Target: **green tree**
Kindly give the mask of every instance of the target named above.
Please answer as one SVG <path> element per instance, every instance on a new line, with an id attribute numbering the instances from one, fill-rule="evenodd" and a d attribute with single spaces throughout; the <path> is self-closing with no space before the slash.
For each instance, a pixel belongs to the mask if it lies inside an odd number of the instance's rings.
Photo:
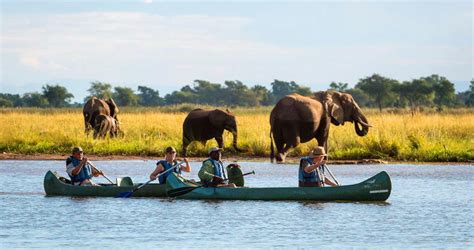
<path id="1" fill-rule="evenodd" d="M 97 81 L 93 82 L 91 82 L 91 86 L 90 87 L 87 91 L 89 92 L 89 96 L 86 97 L 84 101 L 87 101 L 90 97 L 95 96 L 102 99 L 108 98 L 112 97 L 112 88 L 111 84 Z"/>
<path id="2" fill-rule="evenodd" d="M 30 107 L 47 107 L 49 104 L 47 99 L 41 94 L 37 92 L 34 92 L 30 93 L 25 93 L 22 98 L 25 106 Z"/>
<path id="3" fill-rule="evenodd" d="M 113 97 L 117 105 L 122 106 L 137 106 L 139 98 L 134 92 L 131 88 L 125 87 L 115 87 L 114 90 Z"/>
<path id="4" fill-rule="evenodd" d="M 265 86 L 260 85 L 256 85 L 252 87 L 251 90 L 255 95 L 256 98 L 259 104 L 265 106 L 270 105 L 274 103 L 273 97 L 271 93 Z"/>
<path id="5" fill-rule="evenodd" d="M 70 99 L 71 100 L 74 96 L 70 93 L 68 92 L 66 88 L 58 85 L 46 85 L 42 87 L 43 93 L 44 98 L 46 98 L 50 106 L 55 107 L 64 107 L 69 106 Z"/>
<path id="6" fill-rule="evenodd" d="M 0 107 L 4 108 L 5 107 L 13 107 L 13 102 L 5 98 L 1 97 L 0 98 Z"/>
<path id="7" fill-rule="evenodd" d="M 12 106 L 13 107 L 19 107 L 24 106 L 24 103 L 22 97 L 18 94 L 12 94 L 4 93 L 0 93 L 0 98 L 8 101 L 11 102 Z"/>
<path id="8" fill-rule="evenodd" d="M 434 95 L 434 91 L 430 83 L 423 79 L 416 79 L 412 81 L 405 81 L 400 85 L 395 88 L 400 94 L 400 96 L 408 101 L 412 114 L 412 115 L 418 110 L 420 106 L 428 106 L 433 103 Z"/>
<path id="9" fill-rule="evenodd" d="M 224 100 L 222 95 L 222 91 L 223 91 L 221 84 L 211 83 L 209 81 L 201 80 L 195 80 L 194 83 L 194 88 L 192 92 L 196 93 L 197 97 L 197 103 L 203 104 L 216 105 L 220 105 L 224 104 Z"/>
<path id="10" fill-rule="evenodd" d="M 373 74 L 372 76 L 359 80 L 355 87 L 360 89 L 364 91 L 371 99 L 379 109 L 381 112 L 383 107 L 391 106 L 394 102 L 397 96 L 393 89 L 399 84 L 398 81 L 381 76 L 377 74 Z"/>
<path id="11" fill-rule="evenodd" d="M 239 81 L 225 81 L 226 88 L 224 88 L 224 93 L 223 97 L 225 104 L 229 105 L 238 106 L 258 106 L 259 104 L 255 94 L 245 85 Z"/>
<path id="12" fill-rule="evenodd" d="M 351 94 L 354 99 L 359 106 L 362 107 L 368 107 L 370 104 L 370 99 L 368 95 L 363 91 L 361 89 L 355 88 L 351 88 L 353 89 L 348 89 L 345 91 L 344 92 Z"/>
<path id="13" fill-rule="evenodd" d="M 348 83 L 344 83 L 338 82 L 339 83 L 333 82 L 331 82 L 330 85 L 330 90 L 334 90 L 340 92 L 347 92 L 348 90 Z"/>
<path id="14" fill-rule="evenodd" d="M 440 110 L 443 106 L 453 107 L 456 103 L 456 96 L 454 84 L 450 82 L 447 78 L 433 74 L 433 75 L 426 77 L 420 78 L 431 84 L 435 94 L 434 102 Z"/>
<path id="15" fill-rule="evenodd" d="M 474 80 L 473 78 L 470 82 L 470 87 L 468 91 L 466 91 L 466 98 L 465 105 L 470 107 L 474 106 Z"/>
<path id="16" fill-rule="evenodd" d="M 306 96 L 308 96 L 312 94 L 311 89 L 308 87 L 300 86 L 296 83 L 293 81 L 289 82 L 281 81 L 276 79 L 271 83 L 272 87 L 272 94 L 274 97 L 275 101 L 279 100 L 283 97 L 289 94 L 293 93 L 297 93 Z"/>
<path id="17" fill-rule="evenodd" d="M 158 106 L 163 104 L 164 100 L 159 95 L 159 91 L 145 86 L 138 86 L 138 90 L 139 94 L 138 93 L 139 101 L 139 105 L 144 106 Z"/>

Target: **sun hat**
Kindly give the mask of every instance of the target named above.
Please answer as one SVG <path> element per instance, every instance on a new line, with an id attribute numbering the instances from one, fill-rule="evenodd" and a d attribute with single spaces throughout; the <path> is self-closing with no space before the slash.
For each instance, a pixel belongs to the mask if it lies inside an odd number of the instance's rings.
<path id="1" fill-rule="evenodd" d="M 78 147 L 74 147 L 72 150 L 72 154 L 78 153 L 79 152 L 83 152 L 83 149 L 82 148 L 77 146 Z"/>
<path id="2" fill-rule="evenodd" d="M 172 152 L 176 153 L 176 149 L 174 147 L 170 146 L 166 148 L 165 152 L 168 153 L 174 153 Z"/>
<path id="3" fill-rule="evenodd" d="M 216 151 L 221 151 L 222 153 L 223 149 L 221 148 L 215 147 L 211 147 L 210 149 L 209 147 L 208 154 L 209 154 Z"/>
<path id="4" fill-rule="evenodd" d="M 324 148 L 320 146 L 317 147 L 311 151 L 310 152 L 308 156 L 311 158 L 317 157 L 320 156 L 327 156 L 327 155 Z"/>

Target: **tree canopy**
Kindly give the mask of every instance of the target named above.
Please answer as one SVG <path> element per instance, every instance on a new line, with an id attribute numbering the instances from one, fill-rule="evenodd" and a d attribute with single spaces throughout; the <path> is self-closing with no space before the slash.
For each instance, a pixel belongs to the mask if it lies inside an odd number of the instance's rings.
<path id="1" fill-rule="evenodd" d="M 154 89 L 142 84 L 138 86 L 136 91 L 129 87 L 113 86 L 109 83 L 97 81 L 91 82 L 88 91 L 89 95 L 84 101 L 93 96 L 104 98 L 113 97 L 119 106 L 144 106 L 148 107 L 186 103 L 219 106 L 246 106 L 251 107 L 263 105 L 273 105 L 284 96 L 293 93 L 297 93 L 307 96 L 312 95 L 312 91 L 309 87 L 300 85 L 293 81 L 284 81 L 275 79 L 269 84 L 272 88 L 268 89 L 262 85 L 255 85 L 251 87 L 238 80 L 229 80 L 221 84 L 203 80 L 195 80 L 190 84 L 184 86 L 180 89 L 161 97 L 158 89 Z M 436 107 L 440 110 L 444 107 L 474 106 L 474 78 L 470 83 L 469 90 L 455 94 L 454 84 L 445 77 L 434 74 L 416 79 L 401 82 L 376 74 L 358 80 L 353 89 L 349 87 L 349 83 L 335 82 L 328 83 L 328 90 L 350 93 L 361 107 L 376 107 L 380 110 L 391 107 L 400 108 L 408 107 L 414 112 L 421 107 Z M 83 104 L 71 104 L 72 95 L 66 88 L 59 85 L 51 85 L 45 84 L 40 92 L 32 92 L 21 95 L 17 94 L 0 93 L 0 107 L 64 107 Z"/>

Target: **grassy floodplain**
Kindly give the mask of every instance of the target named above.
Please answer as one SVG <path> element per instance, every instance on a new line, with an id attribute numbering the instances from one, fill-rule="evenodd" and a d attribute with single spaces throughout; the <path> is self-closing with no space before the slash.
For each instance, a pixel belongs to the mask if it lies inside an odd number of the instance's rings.
<path id="1" fill-rule="evenodd" d="M 125 134 L 122 138 L 97 140 L 85 136 L 82 109 L 0 109 L 0 152 L 27 154 L 68 154 L 73 146 L 80 145 L 90 154 L 100 155 L 161 156 L 165 147 L 170 145 L 181 148 L 182 124 L 187 112 L 193 108 L 187 104 L 173 107 L 147 108 L 122 108 L 118 116 L 121 122 L 121 127 Z M 330 131 L 329 148 L 331 159 L 363 159 L 372 158 L 396 161 L 472 161 L 474 157 L 474 109 L 452 109 L 439 112 L 426 110 L 413 116 L 406 110 L 386 110 L 382 112 L 367 108 L 364 112 L 372 126 L 367 136 L 361 137 L 356 135 L 353 124 L 347 123 L 343 126 L 332 126 Z M 239 156 L 249 157 L 254 156 L 268 156 L 270 152 L 269 125 L 270 106 L 261 108 L 238 108 L 231 110 L 237 117 L 239 133 L 238 145 L 246 151 Z M 190 156 L 205 156 L 207 147 L 216 145 L 215 140 L 209 140 L 205 146 L 198 142 L 191 144 L 188 151 Z M 314 140 L 291 151 L 290 156 L 304 155 L 317 144 Z M 238 155 L 231 150 L 232 134 L 225 132 L 226 155 Z"/>

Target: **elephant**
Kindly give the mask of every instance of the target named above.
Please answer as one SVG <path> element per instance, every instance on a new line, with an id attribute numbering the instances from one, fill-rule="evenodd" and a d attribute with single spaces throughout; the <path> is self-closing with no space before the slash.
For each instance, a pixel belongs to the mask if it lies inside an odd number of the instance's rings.
<path id="1" fill-rule="evenodd" d="M 111 98 L 103 100 L 93 96 L 86 102 L 83 108 L 84 121 L 85 127 L 85 134 L 89 134 L 90 131 L 96 127 L 96 117 L 101 114 L 110 116 L 114 118 L 116 122 L 117 126 L 117 130 L 119 130 L 117 114 L 119 110 L 113 99 Z"/>
<path id="2" fill-rule="evenodd" d="M 189 144 L 193 141 L 200 141 L 204 143 L 208 140 L 214 138 L 217 142 L 219 148 L 223 148 L 223 138 L 222 136 L 225 129 L 233 134 L 233 146 L 237 152 L 241 151 L 237 146 L 237 131 L 236 118 L 229 110 L 223 111 L 218 109 L 212 110 L 194 109 L 188 114 L 183 123 L 182 155 L 186 157 L 186 150 Z"/>
<path id="3" fill-rule="evenodd" d="M 107 133 L 109 133 L 110 137 L 116 137 L 118 132 L 116 120 L 112 117 L 107 115 L 101 114 L 99 114 L 95 119 L 94 136 L 93 134 L 94 139 L 98 137 L 102 139 L 106 137 Z"/>
<path id="4" fill-rule="evenodd" d="M 310 97 L 303 96 L 295 93 L 285 96 L 279 100 L 271 112 L 270 119 L 271 133 L 270 131 L 271 147 L 271 162 L 275 157 L 273 142 L 275 143 L 277 149 L 276 162 L 284 162 L 286 155 L 290 149 L 315 138 L 318 142 L 318 146 L 323 146 L 327 153 L 327 142 L 331 123 L 337 126 L 342 125 L 346 122 L 353 122 L 357 136 L 365 136 L 371 126 L 358 105 L 350 94 L 333 91 L 321 91 L 315 93 Z"/>

